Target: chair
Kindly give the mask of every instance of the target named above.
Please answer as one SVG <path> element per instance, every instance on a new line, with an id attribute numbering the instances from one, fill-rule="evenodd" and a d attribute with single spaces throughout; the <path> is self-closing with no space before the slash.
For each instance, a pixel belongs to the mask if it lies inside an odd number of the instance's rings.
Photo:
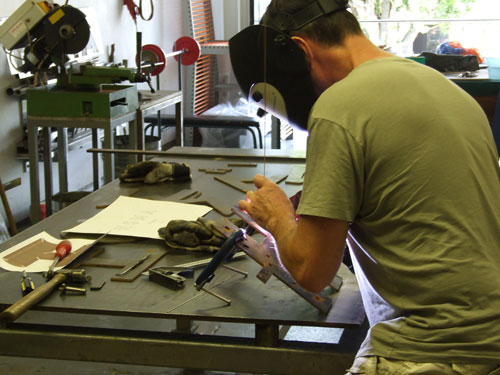
<path id="1" fill-rule="evenodd" d="M 219 128 L 240 130 L 242 129 L 250 131 L 255 148 L 263 148 L 263 142 L 259 122 L 250 117 L 232 116 L 219 116 L 203 115 L 203 113 L 219 103 L 219 96 L 217 90 L 218 81 L 217 55 L 229 55 L 228 41 L 216 41 L 215 36 L 212 6 L 211 0 L 182 0 L 185 30 L 187 35 L 197 40 L 201 48 L 201 55 L 198 61 L 193 65 L 185 66 L 184 103 L 184 125 L 185 129 L 202 128 Z M 147 116 L 145 121 L 161 128 L 174 126 L 174 116 L 161 114 L 160 124 L 158 122 L 158 116 Z M 186 134 L 185 141 L 193 143 L 193 134 Z"/>
<path id="2" fill-rule="evenodd" d="M 183 123 L 184 128 L 225 128 L 240 129 L 249 131 L 252 137 L 254 148 L 263 148 L 262 132 L 261 131 L 259 122 L 250 117 L 215 116 L 208 115 L 204 116 L 203 115 L 199 116 L 193 115 L 195 116 L 185 116 Z M 175 116 L 162 114 L 160 117 L 160 128 L 175 126 Z M 158 116 L 147 116 L 144 121 L 151 124 L 145 127 L 145 132 L 150 131 L 153 136 L 154 127 L 157 126 Z"/>

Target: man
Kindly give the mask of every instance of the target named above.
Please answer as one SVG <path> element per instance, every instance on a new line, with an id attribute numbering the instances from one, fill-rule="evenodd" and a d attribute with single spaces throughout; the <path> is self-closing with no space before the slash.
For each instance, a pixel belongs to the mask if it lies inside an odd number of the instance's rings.
<path id="1" fill-rule="evenodd" d="M 255 176 L 256 191 L 250 191 L 239 206 L 276 237 L 282 262 L 301 285 L 314 292 L 320 291 L 332 280 L 340 265 L 347 239 L 370 327 L 349 374 L 466 374 L 500 374 L 500 171 L 497 152 L 488 122 L 481 108 L 471 97 L 435 70 L 407 59 L 396 57 L 379 49 L 364 36 L 354 16 L 343 8 L 330 14 L 325 15 L 290 33 L 293 40 L 304 52 L 315 88 L 321 94 L 309 115 L 306 173 L 297 219 L 289 199 L 278 186 L 263 176 Z M 281 13 L 294 14 L 314 0 L 273 0 L 262 20 L 269 20 Z"/>

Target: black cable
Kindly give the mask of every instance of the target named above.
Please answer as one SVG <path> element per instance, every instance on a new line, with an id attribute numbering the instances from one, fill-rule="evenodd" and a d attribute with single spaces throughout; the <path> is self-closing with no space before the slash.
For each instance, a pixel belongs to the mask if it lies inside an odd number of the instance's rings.
<path id="1" fill-rule="evenodd" d="M 142 0 L 140 0 L 138 8 L 140 17 L 145 21 L 149 21 L 153 18 L 154 12 L 154 5 L 153 0 L 150 0 L 151 13 L 150 14 L 148 18 L 144 17 L 143 12 Z"/>

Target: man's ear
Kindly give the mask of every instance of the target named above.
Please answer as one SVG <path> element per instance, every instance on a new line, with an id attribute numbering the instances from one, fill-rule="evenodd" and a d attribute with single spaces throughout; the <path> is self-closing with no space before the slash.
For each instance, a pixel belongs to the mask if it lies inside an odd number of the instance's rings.
<path id="1" fill-rule="evenodd" d="M 309 41 L 308 40 L 298 36 L 292 36 L 291 38 L 303 51 L 306 57 L 306 60 L 310 63 L 313 56 L 313 52 Z"/>

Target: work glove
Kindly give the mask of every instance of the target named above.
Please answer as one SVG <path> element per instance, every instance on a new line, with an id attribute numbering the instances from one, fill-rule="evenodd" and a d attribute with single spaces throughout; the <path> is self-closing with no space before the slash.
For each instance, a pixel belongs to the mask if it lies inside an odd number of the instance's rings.
<path id="1" fill-rule="evenodd" d="M 201 217 L 195 221 L 183 220 L 171 220 L 166 227 L 163 227 L 158 230 L 160 237 L 164 239 L 167 246 L 171 248 L 192 251 L 216 252 L 224 242 L 226 238 L 214 228 L 215 222 Z"/>
<path id="2" fill-rule="evenodd" d="M 119 177 L 120 181 L 125 182 L 143 182 L 147 184 L 161 183 L 167 181 L 173 182 L 176 181 L 183 181 L 191 179 L 191 169 L 189 165 L 172 162 L 145 161 L 134 164 L 128 165 L 126 168 Z"/>

